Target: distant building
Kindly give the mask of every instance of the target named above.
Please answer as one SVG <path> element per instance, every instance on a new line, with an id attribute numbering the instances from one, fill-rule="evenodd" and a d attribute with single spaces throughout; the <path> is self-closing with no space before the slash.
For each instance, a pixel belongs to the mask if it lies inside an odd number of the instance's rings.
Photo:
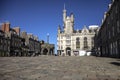
<path id="1" fill-rule="evenodd" d="M 40 42 L 38 41 L 38 37 L 33 35 L 34 34 L 27 34 L 27 32 L 21 32 L 21 36 L 24 40 L 24 45 L 25 49 L 27 50 L 27 48 L 28 48 L 28 50 L 27 52 L 26 50 L 26 54 L 28 56 L 32 56 L 33 54 L 33 56 L 37 54 L 38 55 L 40 55 Z M 26 47 L 25 47 L 25 46 L 26 46 Z"/>
<path id="2" fill-rule="evenodd" d="M 7 37 L 5 37 L 5 33 L 1 30 L 0 31 L 0 56 L 9 56 L 10 54 L 9 55 L 10 51 L 10 39 Z"/>
<path id="3" fill-rule="evenodd" d="M 99 29 L 98 26 L 94 25 L 93 26 L 89 26 L 89 30 L 85 25 L 82 30 L 74 30 L 74 16 L 72 12 L 70 16 L 65 15 L 67 14 L 66 11 L 65 7 L 64 6 L 63 15 L 63 28 L 62 30 L 60 24 L 58 27 L 57 42 L 57 51 L 58 55 L 72 56 L 79 55 L 80 53 L 80 51 L 91 52 L 92 50 L 93 48 L 94 50 L 94 38 L 95 34 L 98 30 Z"/>
<path id="4" fill-rule="evenodd" d="M 20 32 L 20 28 L 18 27 L 12 28 L 11 29 L 10 24 L 8 21 L 7 23 L 3 23 L 2 26 L 2 28 L 1 28 L 4 33 L 5 33 L 6 37 L 8 37 L 10 40 L 10 51 L 9 56 L 21 56 L 21 50 L 22 52 L 21 48 L 22 40 L 21 42 L 22 38 L 19 36 Z M 6 42 L 7 44 L 7 41 Z"/>
<path id="5" fill-rule="evenodd" d="M 10 23 L 8 22 L 4 22 L 6 23 L 2 23 L 0 26 L 1 30 L 0 28 L 0 56 L 31 56 L 46 55 L 54 55 L 54 48 L 55 48 L 54 44 L 49 44 L 49 40 L 48 39 L 48 43 L 44 43 L 43 39 L 42 41 L 39 41 L 37 36 L 35 36 L 32 34 L 27 34 L 27 32 L 23 31 L 24 32 L 20 32 L 20 28 L 18 27 L 11 28 Z"/>
<path id="6" fill-rule="evenodd" d="M 103 21 L 102 19 L 102 24 L 100 29 L 98 33 L 96 34 L 95 41 L 96 41 L 95 44 L 96 42 L 95 46 L 97 50 L 98 52 L 99 50 L 100 56 L 115 57 L 120 58 L 120 0 L 112 0 L 112 2 L 113 3 L 109 4 L 109 8 L 107 12 L 105 12 L 104 17 Z"/>
<path id="7" fill-rule="evenodd" d="M 55 51 L 55 47 L 54 44 L 44 43 L 44 41 L 41 41 L 41 55 L 54 55 Z"/>

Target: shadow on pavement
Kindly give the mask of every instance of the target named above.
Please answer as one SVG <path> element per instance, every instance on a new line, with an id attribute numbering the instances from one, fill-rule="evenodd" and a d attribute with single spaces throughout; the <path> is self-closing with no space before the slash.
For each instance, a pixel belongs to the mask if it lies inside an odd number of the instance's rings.
<path id="1" fill-rule="evenodd" d="M 111 62 L 109 63 L 117 66 L 120 66 L 120 63 L 118 62 Z"/>
<path id="2" fill-rule="evenodd" d="M 120 61 L 120 59 L 118 60 L 116 61 Z"/>

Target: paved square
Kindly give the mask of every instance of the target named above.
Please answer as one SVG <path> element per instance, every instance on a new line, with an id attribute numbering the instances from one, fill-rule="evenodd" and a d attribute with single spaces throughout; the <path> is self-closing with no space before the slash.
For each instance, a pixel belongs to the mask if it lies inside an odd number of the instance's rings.
<path id="1" fill-rule="evenodd" d="M 38 57 L 0 57 L 0 80 L 120 80 L 120 59 L 107 58 L 93 57 L 92 56 L 88 57 L 68 57 L 50 56 L 40 56 Z"/>

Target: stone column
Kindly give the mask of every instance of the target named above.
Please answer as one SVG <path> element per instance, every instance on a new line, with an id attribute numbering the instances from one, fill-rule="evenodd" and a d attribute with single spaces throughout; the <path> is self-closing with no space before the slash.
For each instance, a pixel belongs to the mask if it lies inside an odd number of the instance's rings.
<path id="1" fill-rule="evenodd" d="M 44 48 L 42 48 L 40 54 L 43 55 L 43 52 Z"/>
<path id="2" fill-rule="evenodd" d="M 50 49 L 48 48 L 47 56 L 48 55 L 50 55 Z"/>

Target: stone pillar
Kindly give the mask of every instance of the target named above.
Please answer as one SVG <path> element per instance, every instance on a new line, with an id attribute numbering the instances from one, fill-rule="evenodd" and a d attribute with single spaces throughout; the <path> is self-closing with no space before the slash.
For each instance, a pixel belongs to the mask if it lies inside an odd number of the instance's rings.
<path id="1" fill-rule="evenodd" d="M 43 54 L 43 52 L 44 48 L 42 48 L 40 53 L 41 53 L 42 56 Z"/>
<path id="2" fill-rule="evenodd" d="M 48 55 L 50 55 L 50 49 L 48 48 L 47 56 Z"/>

